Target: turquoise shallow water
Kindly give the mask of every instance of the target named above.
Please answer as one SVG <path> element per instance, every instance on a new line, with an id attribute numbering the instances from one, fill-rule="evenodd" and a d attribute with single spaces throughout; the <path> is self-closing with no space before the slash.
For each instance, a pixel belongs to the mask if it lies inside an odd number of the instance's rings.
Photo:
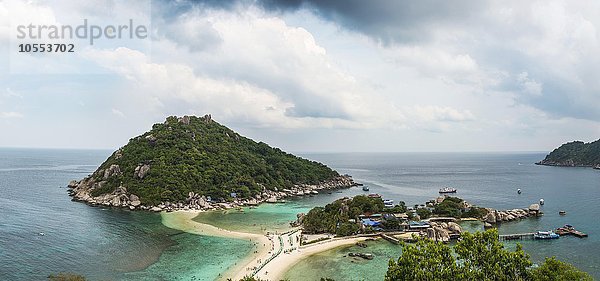
<path id="1" fill-rule="evenodd" d="M 269 204 L 263 204 L 257 207 L 250 208 L 246 207 L 242 211 L 235 209 L 224 211 L 219 211 L 200 213 L 194 220 L 198 222 L 209 224 L 222 228 L 230 230 L 254 233 L 262 234 L 268 231 L 279 231 L 283 232 L 290 229 L 290 222 L 296 220 L 298 213 L 307 212 L 311 208 L 300 201 L 296 200 L 285 203 Z"/>
<path id="2" fill-rule="evenodd" d="M 111 152 L 104 151 L 0 149 L 0 280 L 44 280 L 49 273 L 69 271 L 86 275 L 91 280 L 212 280 L 242 259 L 253 248 L 249 243 L 241 240 L 207 237 L 185 233 L 165 227 L 157 214 L 90 207 L 70 200 L 64 187 L 69 180 L 82 178 L 93 171 Z M 410 204 L 421 203 L 437 196 L 437 190 L 443 186 L 455 186 L 459 191 L 457 195 L 475 204 L 502 209 L 525 207 L 541 198 L 545 198 L 544 217 L 503 224 L 500 228 L 501 233 L 523 232 L 550 229 L 569 223 L 591 235 L 585 239 L 567 237 L 552 241 L 522 241 L 524 248 L 536 262 L 549 255 L 570 262 L 600 279 L 600 224 L 596 224 L 596 214 L 600 213 L 600 173 L 591 169 L 535 166 L 531 163 L 543 159 L 544 153 L 512 154 L 405 153 L 351 154 L 306 154 L 308 158 L 323 162 L 343 173 L 352 174 L 357 180 L 370 186 L 372 192 L 397 201 L 403 200 Z M 208 214 L 199 221 L 209 221 L 221 227 L 236 230 L 248 228 L 257 233 L 266 227 L 285 229 L 297 212 L 328 203 L 340 197 L 366 193 L 359 188 L 351 188 L 338 193 L 322 194 L 281 204 L 262 205 L 255 209 L 246 209 L 243 214 Z M 375 243 L 365 250 L 375 252 L 378 261 L 352 261 L 343 256 L 351 249 L 341 248 L 323 253 L 308 261 L 299 263 L 289 274 L 296 280 L 308 280 L 303 275 L 332 273 L 343 277 L 335 280 L 351 280 L 355 274 L 368 274 L 375 281 L 386 272 L 387 258 L 399 254 L 399 248 L 386 243 Z M 558 216 L 558 210 L 567 210 L 567 216 Z M 516 194 L 516 188 L 522 188 L 523 194 Z"/>
<path id="3" fill-rule="evenodd" d="M 123 280 L 132 281 L 154 280 L 161 281 L 178 281 L 189 280 L 208 281 L 218 279 L 222 273 L 234 266 L 241 260 L 255 249 L 250 242 L 243 240 L 204 236 L 184 233 L 171 237 L 176 244 L 166 249 L 162 254 L 158 262 L 143 270 L 124 274 Z"/>

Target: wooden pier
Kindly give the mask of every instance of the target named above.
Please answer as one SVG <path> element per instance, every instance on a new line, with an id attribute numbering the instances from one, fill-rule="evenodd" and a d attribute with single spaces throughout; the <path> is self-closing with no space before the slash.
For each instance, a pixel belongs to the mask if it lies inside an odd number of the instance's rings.
<path id="1" fill-rule="evenodd" d="M 533 239 L 535 233 L 518 233 L 516 234 L 509 234 L 499 235 L 499 239 L 502 240 L 516 240 L 529 239 Z"/>
<path id="2" fill-rule="evenodd" d="M 400 244 L 400 243 L 399 239 L 396 238 L 392 236 L 386 235 L 388 234 L 381 233 L 380 236 L 384 239 L 394 244 Z"/>

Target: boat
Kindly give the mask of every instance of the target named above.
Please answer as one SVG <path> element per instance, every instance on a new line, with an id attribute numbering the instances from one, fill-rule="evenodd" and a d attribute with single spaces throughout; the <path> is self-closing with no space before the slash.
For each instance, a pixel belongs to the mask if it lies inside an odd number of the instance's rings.
<path id="1" fill-rule="evenodd" d="M 369 191 L 369 187 L 367 186 L 363 186 L 362 189 L 364 191 Z"/>
<path id="2" fill-rule="evenodd" d="M 562 236 L 565 235 L 572 235 L 581 238 L 589 236 L 587 234 L 577 230 L 571 225 L 569 224 L 564 225 L 566 226 L 561 227 L 556 230 L 556 233 Z"/>
<path id="3" fill-rule="evenodd" d="M 560 212 L 559 210 L 559 215 L 566 215 L 566 211 L 562 210 Z"/>
<path id="4" fill-rule="evenodd" d="M 517 189 L 517 193 L 520 194 L 522 193 L 521 189 Z"/>
<path id="5" fill-rule="evenodd" d="M 544 199 L 540 199 L 539 202 L 540 205 L 544 205 Z"/>
<path id="6" fill-rule="evenodd" d="M 443 194 L 446 193 L 456 193 L 457 191 L 457 189 L 450 187 L 444 187 L 439 190 L 439 193 Z"/>
<path id="7" fill-rule="evenodd" d="M 557 239 L 561 236 L 551 231 L 539 231 L 534 234 L 534 239 Z"/>
<path id="8" fill-rule="evenodd" d="M 384 206 L 387 207 L 393 207 L 394 203 L 394 201 L 390 199 L 387 199 L 382 202 L 384 202 Z"/>

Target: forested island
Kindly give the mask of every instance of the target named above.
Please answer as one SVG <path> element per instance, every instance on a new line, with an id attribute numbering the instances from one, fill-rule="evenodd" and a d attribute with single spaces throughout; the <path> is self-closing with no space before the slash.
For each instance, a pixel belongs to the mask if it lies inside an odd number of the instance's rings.
<path id="1" fill-rule="evenodd" d="M 172 210 L 187 208 L 206 209 L 222 208 L 257 204 L 263 201 L 275 201 L 285 196 L 317 193 L 317 190 L 349 187 L 355 185 L 350 176 L 343 176 L 323 164 L 298 157 L 263 143 L 244 137 L 213 120 L 209 114 L 202 117 L 186 116 L 180 117 L 170 116 L 162 123 L 154 124 L 151 130 L 130 140 L 128 144 L 115 151 L 94 173 L 80 181 L 72 181 L 69 185 L 73 199 L 90 203 L 135 209 Z"/>
<path id="2" fill-rule="evenodd" d="M 576 141 L 563 144 L 545 157 L 545 159 L 537 163 L 539 165 L 558 166 L 581 167 L 593 167 L 600 170 L 600 140 L 588 143 L 585 143 L 581 141 Z"/>

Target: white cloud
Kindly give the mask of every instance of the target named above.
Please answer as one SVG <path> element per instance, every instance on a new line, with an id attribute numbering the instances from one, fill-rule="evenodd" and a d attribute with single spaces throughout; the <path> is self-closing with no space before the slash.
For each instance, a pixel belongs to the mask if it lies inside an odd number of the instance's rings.
<path id="1" fill-rule="evenodd" d="M 111 112 L 112 114 L 117 116 L 120 117 L 125 117 L 125 114 L 121 111 L 117 109 L 113 108 L 112 107 Z"/>
<path id="2" fill-rule="evenodd" d="M 537 82 L 529 77 L 528 73 L 527 72 L 523 72 L 519 74 L 518 73 L 517 80 L 520 85 L 522 92 L 528 95 L 539 96 L 543 95 L 542 94 L 542 84 Z"/>
<path id="3" fill-rule="evenodd" d="M 18 112 L 0 112 L 0 118 L 5 119 L 21 118 L 25 116 L 24 115 Z"/>

